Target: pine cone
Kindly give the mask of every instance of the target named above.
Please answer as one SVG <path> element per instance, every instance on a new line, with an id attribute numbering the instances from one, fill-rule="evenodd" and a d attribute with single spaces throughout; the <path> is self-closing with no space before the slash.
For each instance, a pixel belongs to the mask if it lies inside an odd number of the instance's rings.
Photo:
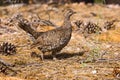
<path id="1" fill-rule="evenodd" d="M 85 32 L 89 34 L 96 33 L 100 33 L 102 30 L 98 25 L 90 22 L 88 22 L 84 29 Z"/>
<path id="2" fill-rule="evenodd" d="M 104 23 L 104 29 L 108 30 L 115 29 L 115 25 L 114 24 L 115 20 L 111 20 L 113 21 L 108 21 Z"/>
<path id="3" fill-rule="evenodd" d="M 11 55 L 16 54 L 16 49 L 15 45 L 12 44 L 7 42 L 3 42 L 0 46 L 0 53 L 4 55 Z"/>

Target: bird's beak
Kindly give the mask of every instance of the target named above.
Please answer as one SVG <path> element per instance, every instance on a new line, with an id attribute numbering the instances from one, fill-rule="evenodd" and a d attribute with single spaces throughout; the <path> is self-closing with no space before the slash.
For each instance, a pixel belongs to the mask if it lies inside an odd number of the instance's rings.
<path id="1" fill-rule="evenodd" d="M 73 12 L 73 14 L 76 14 L 78 12 Z"/>

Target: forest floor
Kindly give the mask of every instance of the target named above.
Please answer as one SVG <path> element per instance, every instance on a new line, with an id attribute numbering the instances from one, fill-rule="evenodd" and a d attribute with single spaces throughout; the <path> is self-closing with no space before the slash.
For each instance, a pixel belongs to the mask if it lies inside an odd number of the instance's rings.
<path id="1" fill-rule="evenodd" d="M 92 5 L 90 4 L 86 5 L 83 3 L 72 3 L 74 4 L 70 4 L 60 5 L 61 6 L 43 4 L 41 5 L 36 4 L 32 5 L 13 5 L 2 7 L 0 7 L 0 16 L 1 20 L 0 25 L 0 43 L 5 42 L 9 42 L 18 46 L 16 54 L 14 55 L 7 56 L 0 54 L 0 59 L 5 61 L 6 62 L 14 65 L 14 67 L 10 67 L 17 72 L 17 74 L 12 76 L 3 74 L 1 71 L 0 76 L 0 80 L 120 80 L 120 20 L 120 6 L 112 5 Z M 30 56 L 31 52 L 33 52 L 29 49 L 29 45 L 33 42 L 32 41 L 28 34 L 23 31 L 24 30 L 18 29 L 17 23 L 13 23 L 9 20 L 17 14 L 22 14 L 26 19 L 31 20 L 32 16 L 35 20 L 39 17 L 36 18 L 36 14 L 42 19 L 50 20 L 51 21 L 55 24 L 59 26 L 61 26 L 63 22 L 64 14 L 65 10 L 69 8 L 70 8 L 77 12 L 76 14 L 71 17 L 71 24 L 72 22 L 73 30 L 72 37 L 68 45 L 58 54 L 57 55 L 58 60 L 54 61 L 52 58 L 51 54 L 45 54 L 45 60 L 41 62 L 40 58 L 36 57 L 34 58 Z M 74 23 L 77 20 L 81 20 L 85 22 L 90 21 L 97 24 L 102 28 L 104 24 L 104 22 L 109 21 L 114 19 L 118 20 L 118 21 L 114 23 L 115 27 L 115 29 L 107 30 L 103 32 L 100 34 L 91 34 L 87 37 L 84 37 L 80 32 Z M 55 28 L 51 26 L 38 26 L 34 28 L 38 31 L 45 31 L 50 30 Z"/>

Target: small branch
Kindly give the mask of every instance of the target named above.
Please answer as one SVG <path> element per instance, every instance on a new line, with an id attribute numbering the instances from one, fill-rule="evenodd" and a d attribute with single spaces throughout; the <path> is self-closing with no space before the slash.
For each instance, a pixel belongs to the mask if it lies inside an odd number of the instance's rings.
<path id="1" fill-rule="evenodd" d="M 9 75 L 13 76 L 17 74 L 17 72 L 11 68 L 9 68 L 14 66 L 12 65 L 8 63 L 7 63 L 1 59 L 0 60 L 0 72 L 1 72 L 6 75 Z M 9 71 L 11 72 L 8 72 Z M 12 73 L 12 74 L 11 75 L 11 73 Z"/>

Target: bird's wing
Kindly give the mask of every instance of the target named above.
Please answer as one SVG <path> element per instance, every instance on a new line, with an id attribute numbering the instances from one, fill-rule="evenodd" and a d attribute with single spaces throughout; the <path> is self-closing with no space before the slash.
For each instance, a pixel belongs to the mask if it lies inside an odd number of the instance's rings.
<path id="1" fill-rule="evenodd" d="M 40 43 L 42 43 L 38 40 L 37 40 L 30 46 L 31 50 L 32 48 L 40 46 Z"/>

